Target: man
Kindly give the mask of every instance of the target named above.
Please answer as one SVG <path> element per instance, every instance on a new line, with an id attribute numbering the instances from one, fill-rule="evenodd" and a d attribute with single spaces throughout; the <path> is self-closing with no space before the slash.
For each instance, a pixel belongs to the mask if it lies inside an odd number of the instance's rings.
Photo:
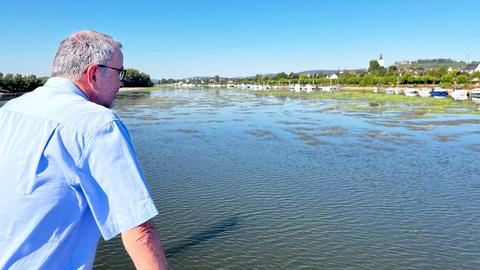
<path id="1" fill-rule="evenodd" d="M 106 241 L 121 233 L 124 246 L 138 269 L 168 269 L 161 244 L 155 233 L 151 219 L 157 212 L 146 186 L 144 177 L 139 166 L 126 128 L 117 116 L 109 109 L 113 106 L 116 94 L 122 85 L 121 80 L 125 74 L 123 67 L 122 45 L 110 36 L 94 31 L 84 31 L 72 34 L 61 42 L 54 60 L 52 76 L 44 86 L 7 103 L 0 110 L 0 269 L 91 269 L 100 234 Z"/>

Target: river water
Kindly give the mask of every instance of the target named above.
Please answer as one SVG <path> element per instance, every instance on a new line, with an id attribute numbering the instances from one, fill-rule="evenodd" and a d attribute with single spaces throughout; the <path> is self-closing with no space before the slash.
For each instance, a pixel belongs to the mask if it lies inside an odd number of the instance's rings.
<path id="1" fill-rule="evenodd" d="M 320 99 L 280 98 L 269 96 L 257 96 L 249 92 L 201 90 L 161 90 L 149 92 L 123 92 L 118 96 L 116 111 L 128 127 L 160 214 L 154 219 L 172 269 L 477 269 L 480 264 L 480 188 L 478 158 L 480 151 L 480 116 L 472 114 L 424 114 L 410 108 L 404 111 L 356 110 L 341 110 L 341 106 L 360 102 Z M 133 267 L 118 237 L 108 242 L 100 242 L 94 269 L 128 269 Z"/>

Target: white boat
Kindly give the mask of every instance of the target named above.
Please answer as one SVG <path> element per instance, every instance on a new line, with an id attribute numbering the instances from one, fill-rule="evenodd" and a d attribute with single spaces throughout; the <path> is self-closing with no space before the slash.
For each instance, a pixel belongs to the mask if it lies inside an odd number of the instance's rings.
<path id="1" fill-rule="evenodd" d="M 263 85 L 262 88 L 262 90 L 267 91 L 271 90 L 273 88 L 269 85 Z"/>
<path id="2" fill-rule="evenodd" d="M 431 91 L 433 91 L 429 88 L 422 88 L 418 90 L 418 95 L 421 97 L 431 97 Z"/>
<path id="3" fill-rule="evenodd" d="M 294 91 L 296 92 L 300 92 L 301 91 L 301 87 L 300 84 L 295 84 L 294 87 Z"/>
<path id="4" fill-rule="evenodd" d="M 395 89 L 393 88 L 386 88 L 385 91 L 385 93 L 391 95 L 395 93 Z"/>
<path id="5" fill-rule="evenodd" d="M 394 93 L 397 95 L 403 94 L 403 89 L 401 88 L 394 88 Z"/>
<path id="6" fill-rule="evenodd" d="M 468 98 L 468 91 L 464 89 L 456 89 L 450 93 L 450 96 L 455 100 L 467 100 Z"/>
<path id="7" fill-rule="evenodd" d="M 414 88 L 406 88 L 404 91 L 404 95 L 407 96 L 417 96 L 417 90 Z"/>
<path id="8" fill-rule="evenodd" d="M 308 93 L 312 92 L 313 90 L 313 89 L 312 85 L 308 84 L 304 86 L 303 89 L 305 91 Z"/>
<path id="9" fill-rule="evenodd" d="M 323 86 L 319 88 L 321 89 L 320 90 L 324 92 L 333 92 L 331 91 L 336 90 L 336 87 L 334 86 Z"/>
<path id="10" fill-rule="evenodd" d="M 475 98 L 480 98 L 480 88 L 476 88 L 472 90 L 471 89 L 470 96 L 472 99 Z"/>

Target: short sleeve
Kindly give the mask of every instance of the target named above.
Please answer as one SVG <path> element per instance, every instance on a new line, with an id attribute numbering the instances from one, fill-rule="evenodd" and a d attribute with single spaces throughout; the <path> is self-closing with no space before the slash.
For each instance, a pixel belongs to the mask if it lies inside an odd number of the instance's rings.
<path id="1" fill-rule="evenodd" d="M 158 214 L 157 210 L 149 193 L 145 179 L 139 165 L 126 128 L 120 120 L 115 120 L 98 129 L 88 142 L 79 164 L 78 180 L 96 223 L 104 239 L 108 240 L 123 232 L 143 223 Z"/>

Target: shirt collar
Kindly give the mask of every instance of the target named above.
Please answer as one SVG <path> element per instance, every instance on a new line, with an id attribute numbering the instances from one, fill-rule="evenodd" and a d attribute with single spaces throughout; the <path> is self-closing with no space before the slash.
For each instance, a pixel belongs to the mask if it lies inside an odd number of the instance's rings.
<path id="1" fill-rule="evenodd" d="M 58 88 L 67 90 L 72 92 L 84 98 L 84 99 L 88 100 L 88 97 L 69 79 L 64 78 L 60 77 L 50 77 L 45 84 L 45 86 Z"/>

